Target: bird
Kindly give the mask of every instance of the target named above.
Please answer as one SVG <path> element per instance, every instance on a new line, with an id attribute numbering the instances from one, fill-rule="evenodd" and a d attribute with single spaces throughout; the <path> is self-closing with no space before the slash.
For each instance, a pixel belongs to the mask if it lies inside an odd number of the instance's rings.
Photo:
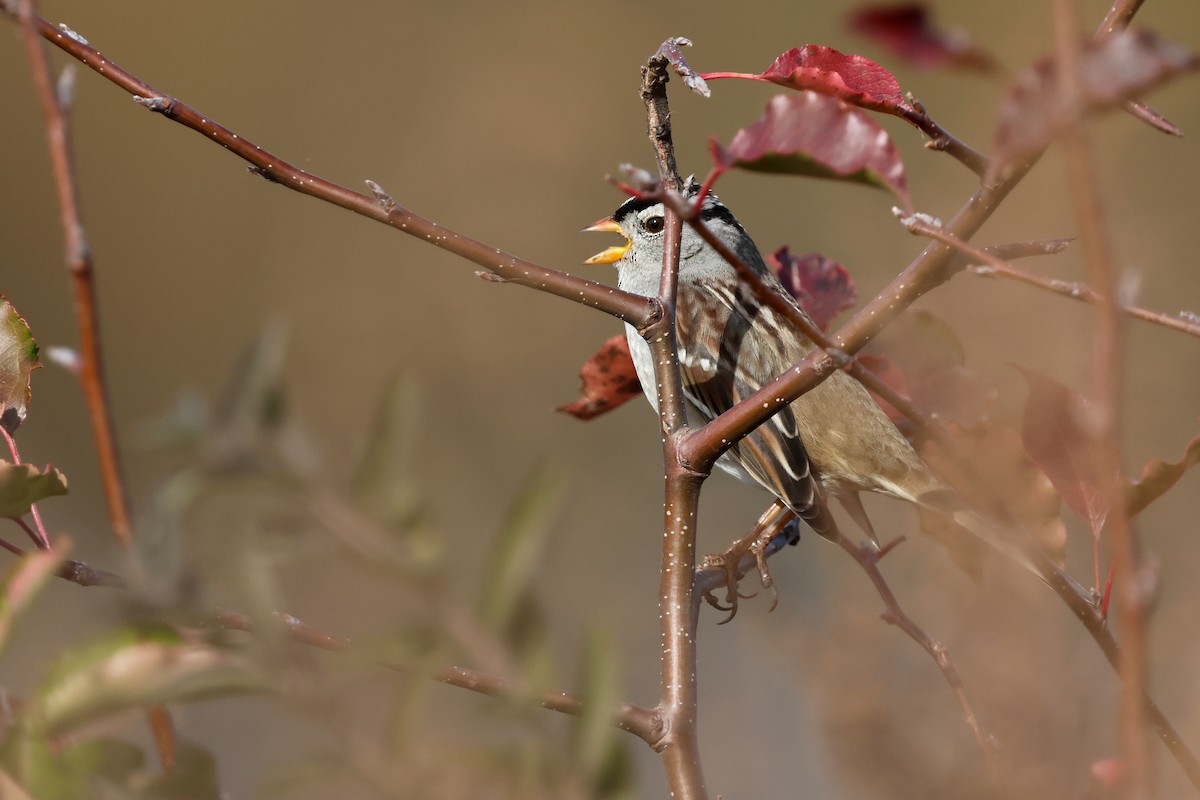
<path id="1" fill-rule="evenodd" d="M 844 371 L 836 370 L 818 385 L 789 404 L 723 454 L 716 466 L 744 481 L 762 487 L 822 537 L 837 542 L 842 535 L 829 508 L 829 499 L 838 500 L 878 549 L 878 539 L 860 501 L 862 491 L 891 496 L 944 515 L 983 537 L 989 545 L 1011 552 L 1012 542 L 996 541 L 995 527 L 983 520 L 933 472 L 862 385 Z M 815 346 L 790 319 L 761 301 L 754 289 L 739 279 L 737 271 L 689 225 L 682 229 L 675 324 L 679 367 L 684 395 L 701 422 L 712 419 L 754 393 L 803 359 Z M 619 289 L 647 297 L 657 297 L 663 261 L 666 214 L 662 201 L 636 195 L 584 230 L 619 234 L 627 240 L 588 259 L 586 264 L 608 264 L 616 267 Z M 782 298 L 799 316 L 808 317 L 780 283 L 745 228 L 715 194 L 706 191 L 700 201 L 698 219 L 757 275 L 767 291 Z M 634 326 L 626 322 L 626 334 L 633 362 L 649 403 L 657 410 L 658 402 L 654 362 L 649 345 Z M 701 189 L 689 178 L 682 193 L 693 204 Z M 760 548 L 755 551 L 761 573 L 764 565 Z"/>

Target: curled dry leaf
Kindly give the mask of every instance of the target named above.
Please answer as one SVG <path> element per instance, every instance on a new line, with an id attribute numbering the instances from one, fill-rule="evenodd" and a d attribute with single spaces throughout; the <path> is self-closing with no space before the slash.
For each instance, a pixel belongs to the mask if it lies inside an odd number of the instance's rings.
<path id="1" fill-rule="evenodd" d="M 1200 68 L 1200 58 L 1190 50 L 1145 31 L 1125 30 L 1104 38 L 1086 42 L 1079 55 L 1079 97 L 1076 106 L 1064 101 L 1064 91 L 1056 61 L 1048 57 L 1020 74 L 1001 105 L 1000 118 L 988 179 L 994 181 L 1006 167 L 1041 150 L 1081 112 L 1102 110 L 1142 93 L 1170 79 Z"/>
<path id="2" fill-rule="evenodd" d="M 738 131 L 727 148 L 710 139 L 710 149 L 716 169 L 721 171 L 734 167 L 763 172 L 797 174 L 863 183 L 890 190 L 908 211 L 912 204 L 903 163 L 895 146 L 885 130 L 865 113 L 835 98 L 809 92 L 792 95 L 777 95 L 770 100 L 764 113 L 754 124 Z"/>
<path id="3" fill-rule="evenodd" d="M 811 252 L 801 256 L 792 256 L 787 246 L 782 246 L 766 258 L 767 262 L 787 291 L 792 295 L 820 329 L 824 332 L 840 312 L 852 306 L 856 301 L 856 286 L 847 269 L 839 263 L 819 253 Z"/>
<path id="4" fill-rule="evenodd" d="M 0 426 L 12 434 L 25 418 L 30 400 L 30 374 L 41 365 L 38 360 L 38 347 L 31 333 L 29 326 L 7 299 L 0 295 Z"/>
<path id="5" fill-rule="evenodd" d="M 932 15 L 923 3 L 909 3 L 899 5 L 877 6 L 865 6 L 850 13 L 848 23 L 851 28 L 886 47 L 897 56 L 919 67 L 930 69 L 949 68 L 990 72 L 998 67 L 993 57 L 973 44 L 966 32 L 960 29 L 943 29 L 933 24 Z"/>
<path id="6" fill-rule="evenodd" d="M 852 105 L 904 117 L 914 111 L 904 99 L 899 83 L 894 75 L 877 63 L 862 56 L 842 53 L 830 47 L 809 44 L 783 52 L 766 70 L 758 74 L 725 72 L 703 73 L 705 79 L 736 78 L 774 83 L 791 89 L 806 90 L 838 98 Z"/>
<path id="7" fill-rule="evenodd" d="M 19 518 L 28 513 L 32 504 L 48 497 L 67 494 L 67 479 L 58 469 L 48 466 L 42 471 L 30 464 L 14 464 L 0 459 L 0 518 Z"/>
<path id="8" fill-rule="evenodd" d="M 949 448 L 934 440 L 923 443 L 919 449 L 920 455 L 938 476 L 985 516 L 1011 528 L 1015 536 L 1027 536 L 1060 566 L 1065 559 L 1066 529 L 1060 514 L 1060 498 L 1049 478 L 1026 453 L 1019 435 L 1011 428 L 997 424 L 967 427 L 947 425 Z M 946 531 L 938 529 L 930 530 L 930 523 L 945 525 L 945 518 L 940 515 L 922 514 L 922 526 L 940 539 L 948 535 Z M 954 539 L 972 537 L 955 526 Z"/>
<path id="9" fill-rule="evenodd" d="M 621 405 L 641 393 L 641 385 L 631 358 L 625 333 L 609 338 L 600 349 L 585 363 L 580 372 L 581 394 L 577 400 L 556 408 L 582 420 L 589 420 Z"/>
<path id="10" fill-rule="evenodd" d="M 1200 462 L 1200 435 L 1190 441 L 1182 458 L 1177 462 L 1168 462 L 1162 459 L 1154 459 L 1144 467 L 1141 479 L 1128 488 L 1126 500 L 1126 513 L 1132 517 L 1138 514 L 1177 483 L 1185 472 Z"/>
<path id="11" fill-rule="evenodd" d="M 692 69 L 684 57 L 680 48 L 686 46 L 691 46 L 692 42 L 684 37 L 672 37 L 665 40 L 656 52 L 653 58 L 661 58 L 670 63 L 689 89 L 705 97 L 709 97 L 711 93 L 703 77 Z"/>

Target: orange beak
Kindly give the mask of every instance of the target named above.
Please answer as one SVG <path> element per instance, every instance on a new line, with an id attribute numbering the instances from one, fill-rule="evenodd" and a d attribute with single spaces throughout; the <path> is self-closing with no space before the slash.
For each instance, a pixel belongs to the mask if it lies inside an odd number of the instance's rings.
<path id="1" fill-rule="evenodd" d="M 632 241 L 626 236 L 626 244 L 619 246 L 612 246 L 584 261 L 584 265 L 611 264 L 616 262 L 624 257 L 632 245 Z M 587 227 L 583 231 L 614 233 L 625 236 L 620 227 L 612 217 L 606 217 Z"/>

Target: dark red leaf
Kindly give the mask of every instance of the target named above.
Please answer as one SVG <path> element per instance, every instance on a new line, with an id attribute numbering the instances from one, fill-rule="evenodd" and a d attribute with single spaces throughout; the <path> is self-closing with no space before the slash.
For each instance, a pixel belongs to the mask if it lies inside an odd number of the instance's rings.
<path id="1" fill-rule="evenodd" d="M 560 406 L 556 410 L 564 412 L 583 420 L 590 420 L 619 406 L 641 393 L 641 386 L 628 347 L 626 336 L 622 333 L 607 340 L 604 344 L 581 368 L 581 396 L 573 402 Z"/>
<path id="2" fill-rule="evenodd" d="M 1188 445 L 1181 460 L 1173 463 L 1160 459 L 1154 459 L 1144 467 L 1141 479 L 1129 487 L 1127 497 L 1127 512 L 1131 517 L 1139 513 L 1178 482 L 1185 472 L 1200 462 L 1200 436 L 1196 436 Z"/>
<path id="3" fill-rule="evenodd" d="M 771 82 L 792 89 L 807 90 L 838 98 L 852 105 L 903 117 L 914 110 L 904 101 L 898 81 L 890 72 L 875 62 L 862 56 L 844 54 L 832 48 L 811 44 L 785 51 L 764 72 L 757 74 L 723 72 L 705 73 L 701 76 L 706 79 L 735 78 Z"/>
<path id="4" fill-rule="evenodd" d="M 1049 377 L 1027 369 L 1017 367 L 1029 383 L 1030 391 L 1025 405 L 1022 437 L 1027 453 L 1045 472 L 1070 508 L 1090 524 L 1094 536 L 1098 538 L 1109 512 L 1108 501 L 1103 488 L 1111 482 L 1104 479 L 1101 464 L 1117 462 L 1104 451 L 1112 445 L 1097 439 L 1088 420 L 1091 413 L 1087 399 L 1077 392 Z"/>
<path id="5" fill-rule="evenodd" d="M 987 72 L 996 69 L 996 62 L 990 55 L 974 46 L 965 32 L 960 29 L 947 30 L 936 27 L 926 6 L 919 3 L 908 3 L 899 5 L 863 7 L 851 13 L 847 21 L 851 28 L 886 47 L 899 57 L 919 67 L 931 69 L 944 68 L 968 69 Z"/>
<path id="6" fill-rule="evenodd" d="M 764 115 L 751 126 L 740 129 L 726 149 L 711 141 L 714 162 L 719 170 L 735 166 L 756 171 L 798 174 L 864 183 L 891 190 L 907 210 L 912 208 L 903 162 L 886 131 L 865 113 L 836 99 L 811 92 L 794 95 L 777 95 L 769 101 Z"/>
<path id="7" fill-rule="evenodd" d="M 1123 102 L 1177 76 L 1200 68 L 1200 58 L 1191 51 L 1148 32 L 1125 30 L 1099 40 L 1089 40 L 1080 52 L 1079 111 L 1098 111 Z M 1046 58 L 1020 74 L 1002 104 L 989 180 L 995 179 L 1001 169 L 1046 147 L 1063 128 L 1072 122 L 1077 111 L 1063 101 L 1063 91 L 1055 59 Z"/>
<path id="8" fill-rule="evenodd" d="M 818 253 L 813 252 L 797 257 L 791 255 L 786 245 L 767 257 L 767 262 L 788 292 L 792 295 L 823 332 L 840 312 L 852 306 L 856 300 L 856 286 L 847 269 L 841 264 Z"/>

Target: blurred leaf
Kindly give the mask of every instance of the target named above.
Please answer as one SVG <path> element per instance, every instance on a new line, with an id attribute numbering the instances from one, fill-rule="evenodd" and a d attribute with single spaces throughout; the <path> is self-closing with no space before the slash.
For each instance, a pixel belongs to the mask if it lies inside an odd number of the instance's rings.
<path id="1" fill-rule="evenodd" d="M 226 796 L 220 789 L 216 759 L 210 750 L 193 742 L 183 741 L 179 743 L 176 759 L 169 772 L 153 779 L 141 796 L 148 800 L 177 800 L 182 797 L 191 800 L 220 800 Z"/>
<path id="2" fill-rule="evenodd" d="M 702 74 L 705 79 L 736 78 L 774 83 L 794 90 L 806 90 L 837 98 L 851 105 L 900 116 L 913 109 L 904 101 L 900 86 L 894 75 L 877 63 L 862 56 L 844 54 L 830 47 L 809 44 L 783 52 L 766 70 L 759 74 L 718 72 Z"/>
<path id="3" fill-rule="evenodd" d="M 24 613 L 41 590 L 55 575 L 70 546 L 69 541 L 59 540 L 54 550 L 33 550 L 18 560 L 10 569 L 0 589 L 0 655 L 5 650 L 15 627 Z"/>
<path id="4" fill-rule="evenodd" d="M 159 627 L 125 628 L 106 637 L 82 652 L 71 654 L 61 659 L 32 700 L 29 715 L 36 727 L 52 736 L 64 735 L 82 725 L 125 710 L 152 704 L 179 702 L 213 695 L 262 690 L 268 686 L 264 676 L 246 660 L 233 653 L 203 642 L 187 640 L 171 629 Z"/>
<path id="5" fill-rule="evenodd" d="M 31 397 L 30 378 L 32 371 L 40 366 L 38 358 L 38 346 L 31 333 L 29 326 L 7 299 L 0 295 L 0 425 L 11 435 L 25 419 Z"/>
<path id="6" fill-rule="evenodd" d="M 1061 564 L 1065 558 L 1066 530 L 1060 515 L 1060 498 L 1051 481 L 1025 451 L 1021 438 L 1013 429 L 997 424 L 967 428 L 956 425 L 947 426 L 949 450 L 940 442 L 933 440 L 922 443 L 918 451 L 928 465 L 973 508 L 983 515 L 1026 534 L 1054 561 Z M 948 545 L 960 564 L 967 565 L 978 560 L 978 554 L 962 550 L 956 551 L 965 540 L 974 538 L 951 523 L 953 530 L 948 529 L 943 516 L 922 514 L 922 527 Z"/>
<path id="7" fill-rule="evenodd" d="M 283 370 L 286 357 L 288 336 L 286 326 L 278 322 L 265 327 L 257 339 L 241 356 L 215 409 L 213 431 L 208 443 L 210 460 L 223 469 L 233 469 L 256 465 L 260 457 L 256 449 L 265 436 L 276 431 L 284 419 L 285 397 L 283 386 Z"/>
<path id="8" fill-rule="evenodd" d="M 1196 436 L 1188 445 L 1182 458 L 1177 462 L 1168 462 L 1162 459 L 1154 459 L 1145 465 L 1141 479 L 1129 487 L 1126 502 L 1128 515 L 1132 517 L 1138 514 L 1177 483 L 1185 472 L 1200 462 L 1200 436 Z"/>
<path id="9" fill-rule="evenodd" d="M 966 367 L 966 354 L 961 342 L 952 328 L 941 319 L 927 311 L 909 309 L 896 318 L 869 346 L 868 352 L 859 355 L 859 360 L 925 411 L 968 425 L 981 424 L 996 416 L 997 387 Z M 892 418 L 906 435 L 912 437 L 912 426 L 903 418 Z M 890 415 L 896 412 L 888 406 L 883 406 Z"/>
<path id="10" fill-rule="evenodd" d="M 582 666 L 583 674 L 580 683 L 582 687 L 583 712 L 574 731 L 574 761 L 582 765 L 592 789 L 590 797 L 608 797 L 627 787 L 624 782 L 629 776 L 617 767 L 624 736 L 614 724 L 614 711 L 620 699 L 620 687 L 618 677 L 618 663 L 612 638 L 606 632 L 593 627 L 589 632 Z"/>
<path id="11" fill-rule="evenodd" d="M 0 769 L 0 798 L 7 800 L 33 800 L 32 796 L 25 792 L 6 771 Z"/>
<path id="12" fill-rule="evenodd" d="M 795 174 L 861 183 L 890 190 L 907 210 L 912 204 L 903 163 L 895 146 L 885 130 L 868 115 L 836 98 L 811 92 L 771 97 L 763 116 L 752 125 L 738 131 L 727 148 L 710 139 L 710 149 L 716 170 L 721 171 L 734 167 L 763 172 Z"/>
<path id="13" fill-rule="evenodd" d="M 1017 367 L 1031 387 L 1024 408 L 1022 437 L 1026 451 L 1045 473 L 1071 509 L 1089 524 L 1094 537 L 1098 538 L 1110 511 L 1103 487 L 1120 480 L 1118 475 L 1107 481 L 1101 472 L 1101 464 L 1117 463 L 1116 454 L 1111 452 L 1111 444 L 1098 439 L 1090 422 L 1092 413 L 1089 402 L 1084 396 L 1049 377 L 1028 369 Z"/>
<path id="14" fill-rule="evenodd" d="M 367 436 L 367 446 L 356 469 L 351 489 L 354 501 L 363 511 L 382 524 L 390 526 L 403 526 L 412 519 L 421 503 L 412 479 L 412 462 L 419 422 L 419 393 L 410 378 L 397 374 L 387 384 L 377 404 Z"/>
<path id="15" fill-rule="evenodd" d="M 1079 57 L 1079 108 L 1073 108 L 1065 101 L 1056 58 L 1048 56 L 1020 74 L 1002 102 L 988 181 L 993 182 L 1003 169 L 1043 149 L 1082 111 L 1099 111 L 1145 92 L 1170 79 L 1200 68 L 1200 58 L 1188 49 L 1165 40 L 1152 33 L 1127 29 L 1100 39 L 1089 39 L 1082 47 Z"/>
<path id="16" fill-rule="evenodd" d="M 531 584 L 533 578 L 540 567 L 544 548 L 550 529 L 550 519 L 561 490 L 558 482 L 548 469 L 542 469 L 531 476 L 514 501 L 505 524 L 490 558 L 487 582 L 480 597 L 479 618 L 495 631 L 503 630 L 509 626 Z"/>
<path id="17" fill-rule="evenodd" d="M 822 331 L 826 331 L 831 323 L 841 311 L 851 307 L 857 301 L 856 286 L 847 269 L 839 263 L 816 252 L 811 252 L 799 257 L 791 255 L 787 246 L 783 246 L 767 257 L 767 262 L 785 288 Z"/>
<path id="18" fill-rule="evenodd" d="M 627 337 L 623 332 L 608 339 L 595 354 L 590 357 L 580 370 L 581 389 L 579 399 L 555 409 L 586 421 L 612 410 L 642 393 L 642 388 L 630 354 Z"/>
<path id="19" fill-rule="evenodd" d="M 919 67 L 928 69 L 947 68 L 974 70 L 986 72 L 994 71 L 997 67 L 995 60 L 986 52 L 974 46 L 966 32 L 960 29 L 943 29 L 933 24 L 932 15 L 923 3 L 906 3 L 901 5 L 865 6 L 850 13 L 848 23 L 852 29 L 886 47 L 897 56 Z"/>
<path id="20" fill-rule="evenodd" d="M 67 479 L 59 470 L 48 465 L 44 470 L 39 470 L 31 464 L 16 464 L 0 459 L 0 517 L 20 518 L 28 513 L 32 504 L 48 497 L 67 494 Z"/>

